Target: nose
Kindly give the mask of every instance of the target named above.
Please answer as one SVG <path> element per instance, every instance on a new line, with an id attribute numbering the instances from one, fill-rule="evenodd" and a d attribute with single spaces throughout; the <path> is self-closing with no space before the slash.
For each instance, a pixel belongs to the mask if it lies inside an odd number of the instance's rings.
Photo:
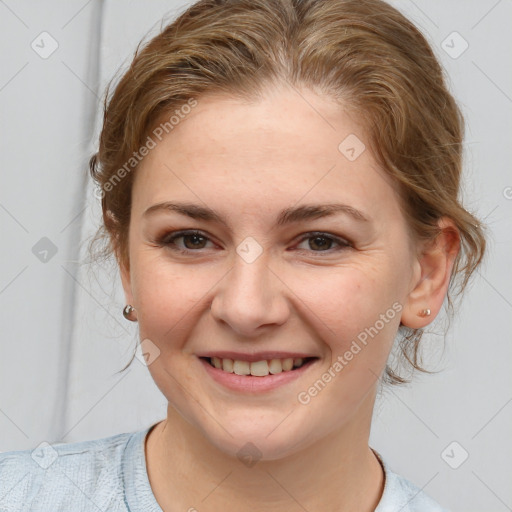
<path id="1" fill-rule="evenodd" d="M 233 266 L 216 286 L 211 304 L 211 311 L 215 319 L 229 325 L 239 336 L 250 337 L 260 335 L 263 329 L 284 324 L 289 316 L 289 305 L 287 297 L 289 289 L 277 272 L 269 267 L 267 258 L 263 254 L 254 261 L 249 263 L 237 255 Z"/>

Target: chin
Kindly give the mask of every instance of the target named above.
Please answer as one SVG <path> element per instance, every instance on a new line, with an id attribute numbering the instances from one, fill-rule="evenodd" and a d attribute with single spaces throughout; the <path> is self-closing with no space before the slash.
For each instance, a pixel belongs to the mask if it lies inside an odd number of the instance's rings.
<path id="1" fill-rule="evenodd" d="M 293 455 L 306 448 L 315 441 L 304 433 L 304 424 L 290 425 L 289 421 L 282 421 L 286 416 L 281 415 L 279 420 L 257 422 L 253 420 L 239 423 L 231 422 L 227 432 L 219 426 L 214 433 L 203 432 L 207 441 L 213 445 L 219 450 L 229 456 L 239 460 L 249 468 L 259 462 L 280 460 Z"/>

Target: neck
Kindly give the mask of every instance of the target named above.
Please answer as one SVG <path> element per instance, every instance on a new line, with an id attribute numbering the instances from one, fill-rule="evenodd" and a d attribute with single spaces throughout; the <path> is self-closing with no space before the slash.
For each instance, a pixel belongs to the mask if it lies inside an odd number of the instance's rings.
<path id="1" fill-rule="evenodd" d="M 374 396 L 367 397 L 369 404 L 363 404 L 358 413 L 347 425 L 308 447 L 285 458 L 269 461 L 261 460 L 250 467 L 241 463 L 238 459 L 227 455 L 207 440 L 201 432 L 185 420 L 170 404 L 167 419 L 159 423 L 149 434 L 146 441 L 146 456 L 149 480 L 154 494 L 163 511 L 168 512 L 175 510 L 217 510 L 245 512 L 254 510 L 254 502 L 260 508 L 271 512 L 276 511 L 297 509 L 345 512 L 356 510 L 363 512 L 373 512 L 378 504 L 383 491 L 384 475 L 380 464 L 368 445 Z"/>

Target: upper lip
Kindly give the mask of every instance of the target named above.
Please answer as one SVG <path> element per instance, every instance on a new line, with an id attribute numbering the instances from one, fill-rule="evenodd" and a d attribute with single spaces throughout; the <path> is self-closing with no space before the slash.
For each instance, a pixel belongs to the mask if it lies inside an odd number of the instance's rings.
<path id="1" fill-rule="evenodd" d="M 319 357 L 310 354 L 295 352 L 290 352 L 270 351 L 250 353 L 251 354 L 231 351 L 208 351 L 195 354 L 199 357 L 206 357 L 208 358 L 217 357 L 221 359 L 228 359 L 252 362 L 275 359 L 300 358 L 314 358 Z"/>

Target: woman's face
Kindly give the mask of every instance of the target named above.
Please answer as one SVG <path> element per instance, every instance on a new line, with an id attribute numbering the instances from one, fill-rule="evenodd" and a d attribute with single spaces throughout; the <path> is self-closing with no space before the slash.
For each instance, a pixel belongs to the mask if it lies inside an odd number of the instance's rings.
<path id="1" fill-rule="evenodd" d="M 251 442 L 264 460 L 274 460 L 299 451 L 342 429 L 368 434 L 377 382 L 383 370 L 410 293 L 421 272 L 413 255 L 404 218 L 391 182 L 375 163 L 360 125 L 336 104 L 307 90 L 273 89 L 261 102 L 247 103 L 223 96 L 204 96 L 143 159 L 135 175 L 129 241 L 130 271 L 121 271 L 127 300 L 136 308 L 144 352 L 149 352 L 148 366 L 154 380 L 171 405 L 212 444 L 231 456 Z M 216 355 L 229 359 L 281 360 L 270 364 L 276 376 L 237 376 L 212 367 L 199 357 Z M 299 354 L 316 358 L 301 370 L 287 370 L 283 359 Z M 169 207 L 154 207 L 163 203 L 194 205 L 194 218 Z M 327 215 L 314 212 L 323 205 L 345 205 Z M 170 240 L 173 232 L 195 230 L 199 235 L 189 234 Z M 247 362 L 234 364 L 241 374 L 252 367 Z M 257 363 L 252 370 L 266 370 L 265 363 Z M 204 208 L 220 219 L 207 218 Z M 267 383 L 285 377 L 280 385 Z"/>

